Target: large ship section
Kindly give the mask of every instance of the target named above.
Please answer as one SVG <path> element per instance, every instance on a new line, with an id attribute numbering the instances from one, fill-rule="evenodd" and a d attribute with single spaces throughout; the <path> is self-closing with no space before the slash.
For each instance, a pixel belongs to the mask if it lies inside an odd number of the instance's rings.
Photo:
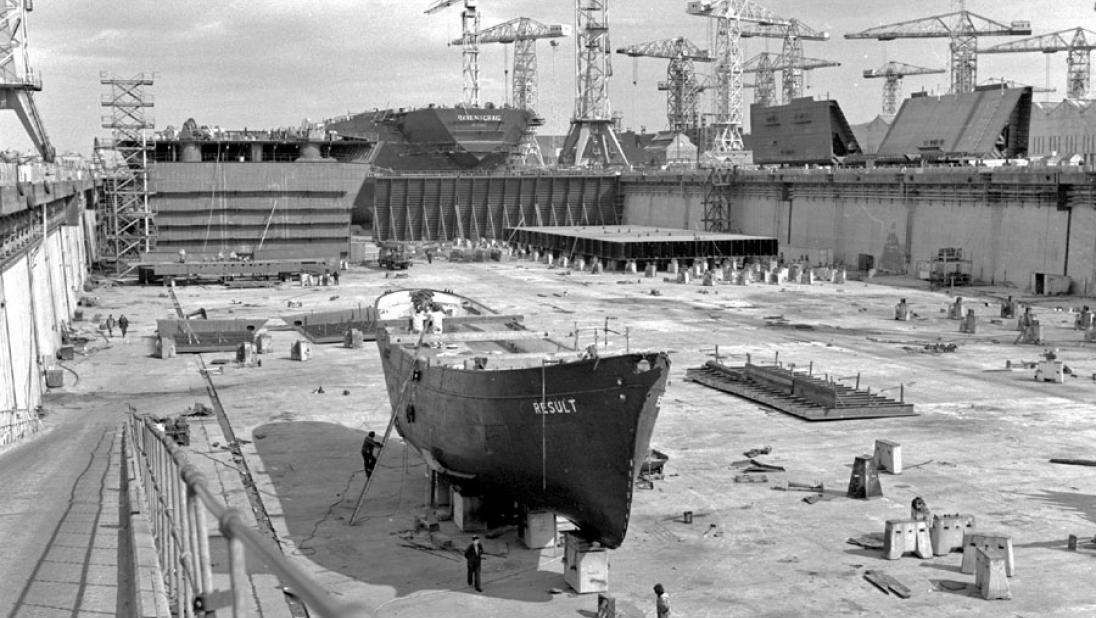
<path id="1" fill-rule="evenodd" d="M 504 166 L 517 149 L 524 132 L 533 120 L 531 112 L 512 108 L 486 107 L 429 107 L 417 109 L 373 111 L 327 121 L 324 126 L 328 132 L 342 140 L 368 142 L 374 145 L 367 161 L 380 169 L 396 171 L 435 171 L 488 170 Z"/>

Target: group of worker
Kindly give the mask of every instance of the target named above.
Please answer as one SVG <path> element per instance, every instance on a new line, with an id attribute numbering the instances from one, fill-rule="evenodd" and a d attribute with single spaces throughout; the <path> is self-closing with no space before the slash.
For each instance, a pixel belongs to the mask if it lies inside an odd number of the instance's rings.
<path id="1" fill-rule="evenodd" d="M 119 318 L 116 321 L 114 317 L 111 313 L 103 323 L 103 327 L 107 332 L 108 339 L 113 337 L 115 327 L 117 326 L 120 331 L 123 342 L 126 342 L 127 333 L 129 325 L 129 320 L 124 314 L 120 314 Z"/>
<path id="2" fill-rule="evenodd" d="M 445 314 L 440 305 L 434 303 L 429 307 L 429 311 L 417 310 L 412 314 L 410 328 L 412 333 L 418 334 L 428 330 L 431 334 L 438 335 L 443 333 L 443 326 Z"/>
<path id="3" fill-rule="evenodd" d="M 339 270 L 332 271 L 325 269 L 323 275 L 313 275 L 310 273 L 301 273 L 300 277 L 301 283 L 301 287 L 308 287 L 322 285 L 322 286 L 339 285 Z"/>

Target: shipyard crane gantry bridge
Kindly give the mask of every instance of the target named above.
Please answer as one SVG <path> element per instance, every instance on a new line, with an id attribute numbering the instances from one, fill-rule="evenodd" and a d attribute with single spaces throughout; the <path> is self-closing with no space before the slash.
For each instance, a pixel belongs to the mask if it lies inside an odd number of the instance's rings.
<path id="1" fill-rule="evenodd" d="M 1067 51 L 1067 99 L 1085 99 L 1090 91 L 1090 52 L 1096 48 L 1096 33 L 1079 27 L 1073 29 L 1065 30 L 1010 42 L 978 50 L 979 54 L 991 53 L 1040 52 L 1048 54 L 1063 51 Z"/>
<path id="2" fill-rule="evenodd" d="M 463 105 L 470 107 L 476 107 L 480 106 L 478 55 L 479 57 L 478 37 L 480 18 L 477 7 L 478 0 L 436 0 L 425 10 L 425 14 L 433 14 L 456 3 L 463 1 L 464 8 L 461 14 L 462 22 L 462 36 L 459 40 L 462 48 Z"/>
<path id="3" fill-rule="evenodd" d="M 696 79 L 694 62 L 713 62 L 711 55 L 684 37 L 677 37 L 672 39 L 659 40 L 637 44 L 617 49 L 617 53 L 635 58 L 644 57 L 668 59 L 666 80 L 658 83 L 658 89 L 667 92 L 667 117 L 669 130 L 678 133 L 683 133 L 697 129 L 700 125 L 698 112 L 699 94 L 707 87 Z"/>
<path id="4" fill-rule="evenodd" d="M 749 0 L 696 0 L 688 2 L 686 10 L 687 14 L 714 19 L 716 23 L 716 45 L 713 78 L 715 95 L 713 124 L 717 131 L 709 154 L 717 163 L 736 163 L 744 160 L 746 155 L 742 138 L 743 120 L 742 83 L 744 56 L 741 45 L 742 23 L 754 23 L 764 25 L 788 26 L 790 21 Z"/>
<path id="5" fill-rule="evenodd" d="M 778 38 L 783 40 L 781 56 L 788 61 L 788 66 L 782 70 L 782 80 L 783 102 L 788 103 L 793 99 L 803 96 L 803 73 L 807 68 L 799 66 L 800 61 L 804 60 L 803 41 L 828 41 L 830 37 L 829 33 L 808 27 L 797 19 L 791 18 L 786 26 L 755 24 L 749 24 L 743 27 L 741 34 L 742 38 Z"/>
<path id="6" fill-rule="evenodd" d="M 794 57 L 768 52 L 762 52 L 746 61 L 743 66 L 743 73 L 756 73 L 755 90 L 755 103 L 764 107 L 776 105 L 775 86 L 775 72 L 795 68 L 801 72 L 821 68 L 841 66 L 839 62 L 822 59 L 808 58 L 800 56 Z M 792 99 L 802 96 L 801 90 L 789 98 L 786 88 L 784 103 L 790 103 Z"/>
<path id="7" fill-rule="evenodd" d="M 875 78 L 881 78 L 885 79 L 883 90 L 882 115 L 896 116 L 901 90 L 901 82 L 904 77 L 909 76 L 946 73 L 945 69 L 921 67 L 909 64 L 893 61 L 889 61 L 880 67 L 871 69 L 865 69 L 862 74 L 864 78 L 870 79 Z"/>
<path id="8" fill-rule="evenodd" d="M 973 92 L 976 84 L 977 62 L 977 37 L 1031 35 L 1030 21 L 1013 21 L 1008 25 L 994 21 L 966 10 L 965 3 L 960 2 L 961 11 L 870 28 L 856 33 L 844 34 L 845 39 L 876 39 L 880 41 L 889 41 L 901 38 L 949 38 L 951 82 L 950 93 L 957 94 Z"/>
<path id="9" fill-rule="evenodd" d="M 538 113 L 538 65 L 536 49 L 536 41 L 540 39 L 565 37 L 571 34 L 571 26 L 560 24 L 545 24 L 527 17 L 518 17 L 477 32 L 475 38 L 480 43 L 514 44 L 513 74 L 511 88 L 512 102 L 515 107 L 529 112 L 533 117 L 523 136 L 512 164 L 521 167 L 544 167 L 543 157 L 536 138 L 535 127 L 544 124 Z M 466 36 L 451 41 L 452 45 L 468 43 Z"/>

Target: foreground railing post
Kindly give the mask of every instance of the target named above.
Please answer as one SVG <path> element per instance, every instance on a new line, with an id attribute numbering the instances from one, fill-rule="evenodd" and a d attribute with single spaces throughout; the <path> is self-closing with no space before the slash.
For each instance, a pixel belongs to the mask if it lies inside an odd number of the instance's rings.
<path id="1" fill-rule="evenodd" d="M 243 540 L 231 529 L 231 523 L 240 521 L 239 512 L 234 509 L 227 509 L 220 519 L 220 530 L 228 542 L 229 556 L 229 563 L 232 597 L 233 616 L 238 618 L 245 616 L 246 591 L 248 587 Z"/>

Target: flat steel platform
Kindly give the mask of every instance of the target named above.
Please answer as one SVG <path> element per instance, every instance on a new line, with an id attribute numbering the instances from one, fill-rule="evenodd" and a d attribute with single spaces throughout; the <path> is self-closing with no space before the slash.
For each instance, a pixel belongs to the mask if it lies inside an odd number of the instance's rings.
<path id="1" fill-rule="evenodd" d="M 902 416 L 915 416 L 912 405 L 865 391 L 856 389 L 777 366 L 759 366 L 750 364 L 740 367 L 731 367 L 710 361 L 703 366 L 687 370 L 685 379 L 745 398 L 810 421 L 844 420 Z"/>
<path id="2" fill-rule="evenodd" d="M 514 242 L 541 250 L 555 252 L 562 256 L 587 256 L 607 260 L 666 261 L 672 259 L 722 258 L 731 257 L 765 257 L 779 255 L 779 243 L 777 238 L 727 233 L 632 225 L 613 225 L 609 226 L 552 226 L 507 228 L 505 237 Z"/>

